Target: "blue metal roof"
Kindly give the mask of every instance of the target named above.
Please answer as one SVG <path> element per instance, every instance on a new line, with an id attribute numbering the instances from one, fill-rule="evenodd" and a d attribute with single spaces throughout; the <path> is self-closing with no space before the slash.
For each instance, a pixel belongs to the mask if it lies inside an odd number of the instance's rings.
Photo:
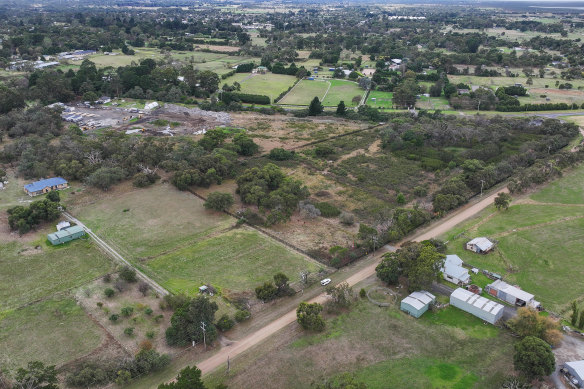
<path id="1" fill-rule="evenodd" d="M 53 177 L 55 178 L 51 178 L 38 181 L 32 183 L 24 186 L 25 189 L 30 192 L 34 192 L 39 191 L 47 187 L 59 185 L 67 183 L 67 182 L 68 181 L 63 178 L 59 177 Z"/>

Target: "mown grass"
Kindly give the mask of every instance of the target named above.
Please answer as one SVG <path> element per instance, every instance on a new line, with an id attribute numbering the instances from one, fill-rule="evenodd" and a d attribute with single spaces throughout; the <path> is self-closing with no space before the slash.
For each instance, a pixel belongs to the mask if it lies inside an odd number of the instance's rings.
<path id="1" fill-rule="evenodd" d="M 304 105 L 308 106 L 315 96 L 322 100 L 330 84 L 328 81 L 301 80 L 285 97 L 278 102 L 278 104 L 289 105 Z"/>
<path id="2" fill-rule="evenodd" d="M 486 326 L 480 320 L 465 313 L 460 314 L 451 308 L 434 321 L 427 318 L 415 319 L 399 311 L 397 307 L 380 308 L 364 300 L 359 300 L 350 310 L 327 320 L 327 327 L 324 333 L 316 334 L 301 332 L 288 341 L 273 337 L 259 346 L 233 359 L 229 376 L 222 369 L 210 374 L 205 380 L 210 387 L 222 382 L 231 388 L 260 387 L 296 388 L 310 387 L 312 382 L 334 381 L 341 373 L 348 372 L 372 388 L 498 388 L 501 380 L 508 373 L 514 340 L 507 334 L 491 326 Z"/>
<path id="3" fill-rule="evenodd" d="M 584 167 L 580 167 L 567 174 L 563 177 L 548 185 L 539 191 L 530 196 L 534 201 L 549 203 L 576 204 L 584 204 Z"/>
<path id="4" fill-rule="evenodd" d="M 301 255 L 291 252 L 286 248 L 254 230 L 246 228 L 242 228 L 227 232 L 193 244 L 168 254 L 159 257 L 147 262 L 145 266 L 154 277 L 170 290 L 176 293 L 183 292 L 191 295 L 197 293 L 199 286 L 208 283 L 224 291 L 239 292 L 252 289 L 264 282 L 272 279 L 273 275 L 278 272 L 284 272 L 290 279 L 296 280 L 300 271 L 306 269 L 313 271 L 317 270 L 317 265 L 304 259 Z"/>
<path id="5" fill-rule="evenodd" d="M 56 298 L 31 305 L 19 310 L 11 311 L 0 317 L 0 361 L 5 368 L 14 369 L 25 366 L 30 361 L 41 361 L 47 364 L 54 364 L 58 365 L 89 353 L 100 344 L 102 335 L 99 327 L 92 322 L 75 300 L 66 297 Z"/>
<path id="6" fill-rule="evenodd" d="M 442 325 L 462 329 L 468 336 L 478 339 L 484 339 L 496 337 L 499 333 L 499 329 L 493 326 L 486 324 L 480 319 L 453 306 L 449 306 L 445 308 L 435 311 L 428 311 L 420 318 L 434 325 Z"/>
<path id="7" fill-rule="evenodd" d="M 232 84 L 236 81 L 241 84 L 241 93 L 256 94 L 268 96 L 272 101 L 282 93 L 286 91 L 293 84 L 297 77 L 287 75 L 277 74 L 261 74 L 239 73 L 226 79 L 225 84 Z"/>
<path id="8" fill-rule="evenodd" d="M 393 92 L 371 91 L 366 102 L 366 104 L 375 108 L 381 108 L 388 109 L 386 108 L 392 108 Z"/>
<path id="9" fill-rule="evenodd" d="M 355 102 L 351 101 L 354 97 L 358 97 L 361 99 L 365 91 L 359 87 L 359 86 L 356 82 L 340 80 L 330 80 L 331 87 L 321 103 L 325 106 L 337 106 L 341 100 L 344 101 L 345 105 L 349 107 L 358 105 L 359 101 Z"/>
<path id="10" fill-rule="evenodd" d="M 38 242 L 29 245 L 17 242 L 13 242 L 0 245 L 0 311 L 15 308 L 24 304 L 79 285 L 104 274 L 111 270 L 113 266 L 112 262 L 89 241 L 85 240 L 74 241 L 62 246 L 47 246 L 45 232 L 40 232 Z M 37 244 L 41 246 L 41 251 L 29 254 Z"/>

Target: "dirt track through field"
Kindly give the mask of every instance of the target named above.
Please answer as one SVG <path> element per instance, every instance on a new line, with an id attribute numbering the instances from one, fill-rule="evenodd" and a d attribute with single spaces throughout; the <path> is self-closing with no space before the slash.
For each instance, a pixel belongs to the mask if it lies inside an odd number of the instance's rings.
<path id="1" fill-rule="evenodd" d="M 207 359 L 197 364 L 197 367 L 206 375 L 221 366 L 226 364 L 228 358 L 232 358 L 246 351 L 290 324 L 296 320 L 296 311 L 292 310 L 255 332 L 238 341 L 233 342 L 231 345 L 224 347 L 215 354 Z M 503 188 L 482 199 L 459 210 L 447 218 L 442 220 L 408 240 L 420 241 L 440 236 L 461 222 L 475 215 L 492 203 L 499 192 L 508 192 L 507 188 Z M 346 282 L 351 286 L 360 282 L 375 274 L 375 269 L 379 261 L 375 262 L 351 275 L 345 279 L 338 282 Z M 327 297 L 324 293 L 308 301 L 311 302 L 325 303 Z M 386 245 L 385 247 L 371 255 L 379 257 L 389 250 Z"/>

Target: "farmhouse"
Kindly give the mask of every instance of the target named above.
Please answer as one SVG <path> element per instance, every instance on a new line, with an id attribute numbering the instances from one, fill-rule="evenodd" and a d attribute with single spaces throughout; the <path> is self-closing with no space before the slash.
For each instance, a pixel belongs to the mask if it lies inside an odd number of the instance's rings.
<path id="1" fill-rule="evenodd" d="M 66 228 L 56 232 L 47 235 L 48 240 L 54 245 L 62 244 L 79 238 L 85 235 L 85 232 L 82 227 L 78 226 L 71 226 L 73 227 Z"/>
<path id="2" fill-rule="evenodd" d="M 488 299 L 480 296 L 462 288 L 457 288 L 450 296 L 450 304 L 483 320 L 494 325 L 502 316 L 504 311 L 504 306 Z"/>
<path id="3" fill-rule="evenodd" d="M 24 186 L 24 191 L 30 196 L 34 196 L 50 192 L 50 191 L 64 189 L 68 187 L 68 182 L 64 179 L 60 177 L 55 177 L 53 178 L 45 179 L 28 184 Z"/>
<path id="4" fill-rule="evenodd" d="M 576 380 L 572 382 L 579 387 L 584 387 L 584 360 L 578 360 L 580 361 L 565 362 L 564 367 L 574 380 Z"/>
<path id="5" fill-rule="evenodd" d="M 435 296 L 430 293 L 426 291 L 417 291 L 412 293 L 401 301 L 400 309 L 405 312 L 418 319 L 423 313 L 427 311 L 430 305 L 435 302 Z"/>
<path id="6" fill-rule="evenodd" d="M 443 274 L 444 279 L 455 284 L 460 285 L 467 285 L 470 281 L 470 275 L 468 269 L 463 267 L 463 261 L 456 255 L 447 255 L 444 264 L 444 266 L 441 270 Z"/>
<path id="7" fill-rule="evenodd" d="M 485 287 L 485 291 L 491 295 L 511 304 L 519 306 L 528 306 L 534 308 L 540 308 L 540 303 L 534 299 L 534 295 L 524 291 L 501 280 L 497 280 Z"/>
<path id="8" fill-rule="evenodd" d="M 488 239 L 484 237 L 479 237 L 473 239 L 466 244 L 466 249 L 474 252 L 483 254 L 487 253 L 494 248 L 495 244 Z"/>

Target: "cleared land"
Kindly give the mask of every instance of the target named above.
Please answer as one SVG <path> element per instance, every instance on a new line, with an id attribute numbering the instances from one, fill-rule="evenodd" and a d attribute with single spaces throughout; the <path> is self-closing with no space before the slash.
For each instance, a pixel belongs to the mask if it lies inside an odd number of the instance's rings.
<path id="1" fill-rule="evenodd" d="M 257 94 L 269 96 L 272 101 L 282 93 L 286 91 L 293 84 L 297 77 L 287 75 L 275 74 L 261 74 L 239 73 L 226 79 L 224 84 L 232 84 L 236 81 L 241 84 L 241 93 Z"/>
<path id="2" fill-rule="evenodd" d="M 581 254 L 584 249 L 584 201 L 581 191 L 584 180 L 584 166 L 580 166 L 562 178 L 550 184 L 526 198 L 520 199 L 506 211 L 498 212 L 491 206 L 475 219 L 455 228 L 443 237 L 449 241 L 449 252 L 456 253 L 466 262 L 474 266 L 500 273 L 506 281 L 517 284 L 523 289 L 531 293 L 549 309 L 561 312 L 565 311 L 572 300 L 582 298 L 584 294 L 584 286 L 581 282 L 584 272 L 581 265 Z M 480 255 L 464 250 L 463 245 L 468 239 L 477 236 L 489 236 L 499 242 L 497 250 L 493 253 L 486 255 Z M 453 240 L 461 231 L 465 234 Z"/>
<path id="3" fill-rule="evenodd" d="M 84 312 L 82 308 L 73 299 L 65 297 L 55 298 L 31 305 L 19 310 L 4 313 L 4 316 L 0 315 L 0 364 L 9 369 L 26 366 L 27 362 L 37 360 L 49 364 L 59 365 L 89 353 L 101 343 L 102 331 Z"/>
<path id="4" fill-rule="evenodd" d="M 379 108 L 388 109 L 392 107 L 393 92 L 371 91 L 366 102 L 366 104 L 375 108 Z"/>
<path id="5" fill-rule="evenodd" d="M 308 106 L 313 98 L 317 97 L 322 100 L 330 86 L 330 81 L 301 80 L 285 97 L 278 102 L 278 104 L 287 105 L 304 105 Z"/>
<path id="6" fill-rule="evenodd" d="M 324 106 L 337 106 L 340 101 L 344 101 L 346 106 L 357 106 L 361 100 L 354 102 L 351 100 L 356 97 L 362 98 L 365 91 L 359 87 L 357 83 L 349 81 L 337 80 L 330 80 L 331 87 L 322 102 Z"/>
<path id="7" fill-rule="evenodd" d="M 3 310 L 13 309 L 22 305 L 64 290 L 84 284 L 90 280 L 106 273 L 112 269 L 112 262 L 89 241 L 83 240 L 74 241 L 64 245 L 55 247 L 47 245 L 45 235 L 46 231 L 39 234 L 39 240 L 31 245 L 18 242 L 13 242 L 0 245 L 0 315 Z"/>
<path id="8" fill-rule="evenodd" d="M 303 256 L 290 251 L 285 247 L 252 229 L 242 227 L 197 243 L 147 262 L 146 267 L 151 270 L 151 274 L 170 290 L 176 293 L 183 292 L 192 295 L 198 293 L 198 286 L 209 283 L 225 292 L 241 292 L 252 289 L 264 282 L 270 280 L 275 273 L 282 272 L 292 279 L 296 279 L 300 271 L 306 269 L 313 271 L 318 269 L 318 265 L 306 261 Z"/>
<path id="9" fill-rule="evenodd" d="M 295 387 L 309 387 L 311 383 L 329 380 L 346 371 L 353 373 L 370 388 L 407 387 L 442 388 L 486 388 L 497 387 L 498 382 L 507 372 L 512 353 L 513 341 L 507 334 L 491 326 L 485 326 L 481 320 L 451 307 L 436 313 L 427 312 L 421 319 L 415 319 L 398 310 L 397 305 L 387 308 L 380 308 L 370 303 L 366 299 L 357 301 L 350 311 L 327 319 L 327 327 L 324 333 L 314 334 L 303 332 L 296 323 L 290 325 L 279 334 L 231 361 L 231 370 L 228 376 L 221 369 L 206 378 L 209 387 L 222 382 L 233 388 L 261 387 L 270 388 Z M 376 280 L 370 278 L 365 282 L 379 284 Z M 494 361 L 485 365 L 484 360 Z"/>

